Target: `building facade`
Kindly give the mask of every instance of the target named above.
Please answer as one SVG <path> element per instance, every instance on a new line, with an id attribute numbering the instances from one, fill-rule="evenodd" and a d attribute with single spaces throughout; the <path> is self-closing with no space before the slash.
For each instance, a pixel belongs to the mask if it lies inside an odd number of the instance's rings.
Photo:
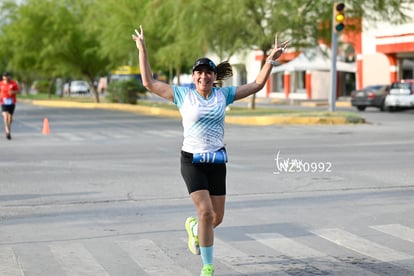
<path id="1" fill-rule="evenodd" d="M 414 79 L 414 5 L 412 5 L 410 20 L 404 24 L 394 25 L 387 22 L 370 22 L 363 19 L 352 23 L 361 25 L 361 32 L 351 32 L 343 31 L 339 37 L 338 62 L 347 63 L 346 69 L 341 69 L 337 64 L 337 98 L 349 96 L 352 90 L 359 89 L 371 84 L 388 84 L 399 79 Z M 283 65 L 284 71 L 275 67 L 264 89 L 258 93 L 259 97 L 290 99 L 302 99 L 311 100 L 328 99 L 330 91 L 330 66 L 328 69 L 325 61 L 325 67 L 310 67 L 305 64 L 301 67 L 297 60 L 301 53 L 286 53 L 283 60 L 287 63 L 295 63 L 295 68 Z M 252 52 L 240 53 L 228 61 L 233 65 L 234 75 L 232 79 L 227 81 L 225 85 L 238 85 L 253 81 L 259 72 L 262 57 L 261 52 Z M 320 47 L 325 47 L 322 42 Z"/>

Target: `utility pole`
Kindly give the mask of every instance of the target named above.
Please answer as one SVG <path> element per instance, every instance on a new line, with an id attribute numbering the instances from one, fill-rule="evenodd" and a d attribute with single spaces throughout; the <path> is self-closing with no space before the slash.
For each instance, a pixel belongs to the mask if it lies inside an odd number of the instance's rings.
<path id="1" fill-rule="evenodd" d="M 344 3 L 339 3 L 338 1 L 334 0 L 333 3 L 332 24 L 331 37 L 331 84 L 329 98 L 329 111 L 331 112 L 335 111 L 336 102 L 337 74 L 337 67 L 336 69 L 338 46 L 338 37 L 339 33 L 343 30 L 345 26 L 344 23 L 345 17 L 344 13 L 345 5 Z"/>

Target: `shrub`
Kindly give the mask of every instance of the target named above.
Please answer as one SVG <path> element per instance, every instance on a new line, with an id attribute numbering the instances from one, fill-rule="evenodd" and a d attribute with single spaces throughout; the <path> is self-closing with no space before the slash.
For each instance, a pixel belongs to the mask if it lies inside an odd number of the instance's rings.
<path id="1" fill-rule="evenodd" d="M 136 104 L 138 98 L 140 93 L 142 94 L 146 92 L 145 88 L 140 81 L 134 78 L 135 79 L 121 80 L 117 81 L 113 81 L 108 85 L 107 90 L 106 98 L 111 102 L 118 103 L 123 103 Z"/>
<path id="2" fill-rule="evenodd" d="M 48 94 L 49 91 L 50 81 L 46 80 L 39 80 L 34 83 L 33 87 L 37 93 L 42 94 Z"/>

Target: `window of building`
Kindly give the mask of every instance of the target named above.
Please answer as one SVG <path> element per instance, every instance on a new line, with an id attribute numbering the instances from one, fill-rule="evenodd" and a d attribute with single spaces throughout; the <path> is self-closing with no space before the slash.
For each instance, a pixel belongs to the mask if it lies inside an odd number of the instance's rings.
<path id="1" fill-rule="evenodd" d="M 306 71 L 296 71 L 291 73 L 291 92 L 294 93 L 306 93 L 306 83 L 305 85 L 306 77 Z"/>

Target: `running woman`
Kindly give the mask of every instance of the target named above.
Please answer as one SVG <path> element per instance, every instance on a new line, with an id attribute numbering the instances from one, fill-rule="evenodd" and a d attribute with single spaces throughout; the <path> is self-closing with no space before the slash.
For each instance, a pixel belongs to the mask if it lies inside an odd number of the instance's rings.
<path id="1" fill-rule="evenodd" d="M 285 50 L 288 44 L 288 40 L 279 44 L 276 35 L 274 47 L 271 51 L 263 67 L 254 81 L 245 85 L 225 87 L 215 87 L 216 81 L 220 81 L 232 75 L 231 67 L 228 62 L 223 62 L 216 66 L 209 58 L 199 58 L 194 64 L 192 70 L 192 78 L 196 89 L 173 85 L 154 79 L 149 62 L 142 25 L 140 31 L 136 30 L 132 37 L 139 52 L 139 63 L 143 85 L 150 91 L 161 97 L 174 103 L 178 108 L 181 114 L 184 133 L 184 138 L 181 153 L 181 173 L 196 210 L 197 216 L 187 218 L 185 225 L 188 236 L 188 244 L 190 251 L 194 254 L 201 254 L 203 265 L 200 276 L 211 276 L 214 272 L 213 257 L 214 229 L 222 222 L 224 214 L 226 193 L 226 170 L 227 154 L 223 143 L 224 135 L 224 122 L 226 106 L 260 91 L 264 86 L 270 74 L 272 67 Z"/>

